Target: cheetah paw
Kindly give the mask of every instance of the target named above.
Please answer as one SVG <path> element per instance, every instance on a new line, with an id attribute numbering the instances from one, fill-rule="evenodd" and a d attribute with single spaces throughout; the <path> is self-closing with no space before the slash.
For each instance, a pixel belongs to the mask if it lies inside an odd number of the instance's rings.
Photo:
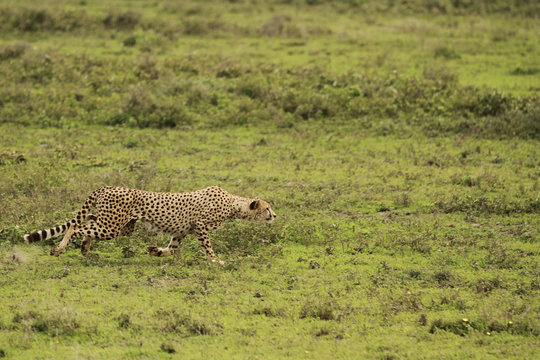
<path id="1" fill-rule="evenodd" d="M 147 250 L 150 255 L 155 256 L 162 256 L 162 252 L 158 247 L 154 246 L 149 246 L 151 247 L 147 247 Z"/>
<path id="2" fill-rule="evenodd" d="M 215 258 L 210 260 L 212 263 L 222 265 L 222 266 L 225 265 L 225 262 L 221 260 L 217 259 L 216 260 Z"/>
<path id="3" fill-rule="evenodd" d="M 65 252 L 65 250 L 63 249 L 56 248 L 52 248 L 50 252 L 50 255 L 53 256 L 58 256 Z"/>

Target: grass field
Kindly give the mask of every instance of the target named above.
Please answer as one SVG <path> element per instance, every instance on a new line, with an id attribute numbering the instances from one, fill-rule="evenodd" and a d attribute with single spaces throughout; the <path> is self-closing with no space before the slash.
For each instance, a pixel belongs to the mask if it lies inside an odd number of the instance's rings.
<path id="1" fill-rule="evenodd" d="M 540 345 L 539 219 L 540 133 L 540 5 L 533 1 L 324 1 L 80 1 L 52 0 L 45 3 L 25 0 L 0 3 L 0 358 L 21 359 L 207 359 L 403 359 L 533 359 Z M 78 238 L 61 257 L 49 257 L 49 250 L 59 239 L 26 245 L 23 234 L 61 224 L 73 216 L 93 189 L 105 185 L 127 186 L 154 191 L 185 192 L 216 184 L 239 196 L 258 196 L 270 202 L 278 217 L 273 224 L 230 221 L 210 236 L 224 267 L 208 263 L 196 238 L 188 235 L 179 251 L 169 258 L 150 257 L 145 250 L 148 245 L 166 246 L 169 238 L 138 226 L 133 236 L 96 242 L 87 258 L 80 254 Z"/>

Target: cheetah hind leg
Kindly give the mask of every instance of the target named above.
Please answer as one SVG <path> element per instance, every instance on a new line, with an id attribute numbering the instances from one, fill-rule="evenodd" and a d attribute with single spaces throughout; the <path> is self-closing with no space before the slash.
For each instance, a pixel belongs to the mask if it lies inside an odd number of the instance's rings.
<path id="1" fill-rule="evenodd" d="M 159 248 L 155 246 L 151 246 L 147 248 L 148 253 L 153 256 L 161 257 L 168 256 L 172 255 L 180 245 L 182 240 L 182 237 L 177 236 L 173 236 L 169 244 L 166 248 Z"/>
<path id="2" fill-rule="evenodd" d="M 90 250 L 92 243 L 92 238 L 88 236 L 84 236 L 84 238 L 81 244 L 81 254 L 84 256 L 86 256 Z"/>
<path id="3" fill-rule="evenodd" d="M 86 235 L 85 235 L 82 242 L 81 243 L 81 254 L 86 257 L 91 248 L 92 242 L 92 238 Z M 85 219 L 87 223 L 94 222 L 97 220 L 97 216 L 96 216 L 92 214 L 87 214 L 89 215 L 86 215 Z"/>
<path id="4" fill-rule="evenodd" d="M 68 245 L 69 245 L 73 238 L 75 234 L 75 227 L 77 227 L 77 225 L 73 224 L 71 224 L 68 229 L 67 229 L 63 239 L 62 240 L 59 245 L 51 249 L 50 254 L 52 256 L 58 256 L 65 252 Z"/>
<path id="5" fill-rule="evenodd" d="M 85 235 L 83 240 L 81 244 L 81 254 L 86 257 L 91 248 L 93 238 L 89 236 Z M 121 236 L 129 235 L 134 231 L 135 227 L 136 219 L 132 219 L 123 228 L 120 233 Z M 98 218 L 94 215 L 90 214 L 86 216 L 86 220 L 88 223 L 95 222 Z"/>
<path id="6" fill-rule="evenodd" d="M 135 226 L 137 219 L 131 219 L 122 229 L 120 233 L 120 236 L 125 236 L 129 235 L 135 230 Z"/>

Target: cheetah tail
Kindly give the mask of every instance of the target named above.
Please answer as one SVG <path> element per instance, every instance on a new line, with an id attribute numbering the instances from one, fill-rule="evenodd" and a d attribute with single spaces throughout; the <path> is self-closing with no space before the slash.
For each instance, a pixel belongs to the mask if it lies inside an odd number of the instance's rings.
<path id="1" fill-rule="evenodd" d="M 81 225 L 83 220 L 93 216 L 89 215 L 89 209 L 94 206 L 96 195 L 96 193 L 100 190 L 98 189 L 91 194 L 86 200 L 81 209 L 74 218 L 70 220 L 65 223 L 49 229 L 44 230 L 40 230 L 29 234 L 24 234 L 24 239 L 26 243 L 33 243 L 42 240 L 46 240 L 46 239 L 64 234 L 72 225 L 76 224 Z"/>
<path id="2" fill-rule="evenodd" d="M 29 234 L 24 234 L 24 239 L 26 243 L 33 243 L 42 240 L 61 235 L 65 233 L 70 226 L 70 221 L 69 221 L 61 225 L 56 226 L 56 227 L 44 230 L 40 230 Z"/>

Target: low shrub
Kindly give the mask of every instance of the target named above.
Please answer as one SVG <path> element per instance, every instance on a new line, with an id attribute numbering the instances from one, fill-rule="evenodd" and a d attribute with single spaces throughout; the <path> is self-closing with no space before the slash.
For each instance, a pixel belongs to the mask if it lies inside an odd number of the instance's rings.
<path id="1" fill-rule="evenodd" d="M 497 320 L 490 320 L 484 319 L 470 320 L 467 318 L 462 318 L 464 319 L 446 320 L 438 319 L 433 321 L 428 332 L 433 333 L 441 330 L 453 333 L 457 335 L 464 336 L 468 335 L 474 332 L 490 333 L 495 332 L 507 332 L 513 334 L 525 336 L 538 336 L 540 333 L 540 329 L 536 326 L 531 326 L 531 324 L 524 322 L 515 323 L 512 321 L 501 322 Z"/>
<path id="2" fill-rule="evenodd" d="M 64 9 L 53 11 L 46 9 L 38 9 L 22 7 L 14 7 L 0 7 L 0 27 L 9 30 L 15 30 L 25 32 L 50 31 L 71 31 L 83 27 L 92 27 L 92 21 L 84 10 L 64 10 Z"/>
<path id="3" fill-rule="evenodd" d="M 79 322 L 71 312 L 65 309 L 59 309 L 54 312 L 43 314 L 38 312 L 30 311 L 22 313 L 15 313 L 12 320 L 13 327 L 20 328 L 36 332 L 44 333 L 50 336 L 72 336 L 80 327 Z"/>
<path id="4" fill-rule="evenodd" d="M 132 11 L 126 11 L 122 12 L 110 11 L 103 20 L 103 24 L 104 24 L 106 28 L 113 29 L 121 30 L 132 29 L 137 25 L 138 25 L 141 19 L 141 15 L 139 13 Z"/>
<path id="5" fill-rule="evenodd" d="M 0 61 L 21 57 L 30 47 L 29 43 L 22 41 L 17 41 L 9 44 L 5 44 L 0 46 Z"/>
<path id="6" fill-rule="evenodd" d="M 131 87 L 129 93 L 125 99 L 120 113 L 115 114 L 107 120 L 107 124 L 112 125 L 118 125 L 125 124 L 132 127 L 136 127 L 145 128 L 150 127 L 159 128 L 174 127 L 188 124 L 192 121 L 190 114 L 182 102 L 170 97 L 165 98 L 163 97 L 157 98 L 141 83 L 136 86 Z"/>
<path id="7" fill-rule="evenodd" d="M 445 213 L 462 212 L 474 214 L 478 214 L 482 213 L 487 214 L 493 214 L 506 215 L 518 213 L 537 213 L 540 209 L 540 198 L 528 198 L 520 201 L 510 200 L 503 196 L 496 198 L 490 198 L 483 196 L 462 196 L 454 195 L 450 198 L 446 197 L 440 199 L 435 202 L 434 206 Z"/>
<path id="8" fill-rule="evenodd" d="M 182 334 L 194 336 L 201 335 L 216 335 L 220 333 L 223 326 L 219 323 L 206 320 L 198 317 L 194 318 L 185 314 L 180 314 L 173 310 L 164 314 L 160 312 L 160 317 L 164 317 L 164 324 L 162 331 Z"/>
<path id="9" fill-rule="evenodd" d="M 335 320 L 336 316 L 334 308 L 336 305 L 331 302 L 327 302 L 307 301 L 303 306 L 300 311 L 299 317 L 303 319 L 304 318 L 311 317 L 316 318 L 322 320 Z"/>
<path id="10" fill-rule="evenodd" d="M 328 295 L 320 296 L 313 294 L 312 296 L 308 297 L 300 310 L 299 316 L 301 319 L 308 318 L 314 318 L 327 321 L 342 321 L 344 317 L 350 314 L 353 310 L 350 306 L 346 305 L 340 304 Z"/>

